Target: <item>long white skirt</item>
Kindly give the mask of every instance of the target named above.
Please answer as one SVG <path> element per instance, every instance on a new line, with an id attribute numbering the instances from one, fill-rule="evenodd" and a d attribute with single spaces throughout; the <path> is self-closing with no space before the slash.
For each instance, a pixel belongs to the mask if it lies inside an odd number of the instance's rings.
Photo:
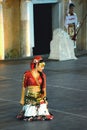
<path id="1" fill-rule="evenodd" d="M 30 105 L 32 104 L 26 105 L 23 106 L 24 116 L 27 117 L 33 116 L 46 115 L 50 115 L 48 110 L 47 105 L 46 103 L 42 103 L 44 104 L 40 104 L 39 107 L 35 106 Z"/>

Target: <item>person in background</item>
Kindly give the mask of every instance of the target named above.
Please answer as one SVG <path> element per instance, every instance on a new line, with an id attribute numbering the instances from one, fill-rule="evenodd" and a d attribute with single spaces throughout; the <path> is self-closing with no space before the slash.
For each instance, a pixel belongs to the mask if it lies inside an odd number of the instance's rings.
<path id="1" fill-rule="evenodd" d="M 45 62 L 44 62 L 42 57 L 40 56 L 35 56 L 31 62 L 30 66 L 31 68 L 31 69 L 25 72 L 23 76 L 22 90 L 20 103 L 23 107 L 22 106 L 22 111 L 17 115 L 17 119 L 21 119 L 29 121 L 38 120 L 51 120 L 53 119 L 53 115 L 49 113 L 48 106 L 47 108 L 48 104 L 48 103 L 46 95 L 47 95 L 46 92 L 46 76 L 44 72 L 43 71 L 45 66 Z"/>
<path id="2" fill-rule="evenodd" d="M 74 48 L 76 48 L 76 39 L 75 35 L 77 31 L 78 26 L 79 27 L 77 15 L 74 11 L 74 9 L 75 5 L 72 3 L 70 3 L 69 6 L 69 11 L 68 11 L 66 16 L 65 19 L 65 28 L 70 37 L 74 42 Z"/>

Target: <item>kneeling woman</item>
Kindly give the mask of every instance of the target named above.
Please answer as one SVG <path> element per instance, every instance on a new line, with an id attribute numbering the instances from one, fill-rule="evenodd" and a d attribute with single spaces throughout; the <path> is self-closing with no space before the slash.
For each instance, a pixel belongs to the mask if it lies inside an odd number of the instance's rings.
<path id="1" fill-rule="evenodd" d="M 31 66 L 31 70 L 29 70 L 25 72 L 23 77 L 22 92 L 21 97 L 20 104 L 23 105 L 22 111 L 17 115 L 18 120 L 19 119 L 23 119 L 28 121 L 37 120 L 51 120 L 53 119 L 53 115 L 49 113 L 47 106 L 48 104 L 46 96 L 46 76 L 43 71 L 45 64 L 45 63 L 42 58 L 41 56 L 35 56 L 30 65 Z"/>

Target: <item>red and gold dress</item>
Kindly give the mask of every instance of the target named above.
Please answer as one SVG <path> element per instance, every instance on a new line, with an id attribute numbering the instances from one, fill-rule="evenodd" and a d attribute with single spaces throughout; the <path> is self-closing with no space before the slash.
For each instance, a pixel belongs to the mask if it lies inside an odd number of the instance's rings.
<path id="1" fill-rule="evenodd" d="M 53 119 L 53 115 L 49 113 L 47 106 L 46 94 L 43 93 L 44 90 L 46 90 L 46 75 L 42 72 L 38 78 L 39 79 L 35 79 L 35 78 L 32 73 L 31 71 L 27 71 L 24 73 L 23 80 L 23 86 L 25 89 L 24 104 L 24 106 L 23 106 L 21 114 L 20 114 L 16 117 L 19 119 L 30 120 L 28 121 L 35 120 L 49 120 Z"/>
<path id="2" fill-rule="evenodd" d="M 25 96 L 25 104 L 28 104 L 37 105 L 43 102 L 44 100 L 43 101 L 44 96 L 43 93 L 40 92 L 44 90 L 42 89 L 46 89 L 45 86 L 46 88 L 45 84 L 44 84 L 46 80 L 46 77 L 44 73 L 42 73 L 43 79 L 44 79 L 44 83 L 42 84 L 42 80 L 41 76 L 37 79 L 34 78 L 31 71 L 26 71 L 28 72 L 25 72 L 23 81 L 23 85 L 26 89 Z"/>

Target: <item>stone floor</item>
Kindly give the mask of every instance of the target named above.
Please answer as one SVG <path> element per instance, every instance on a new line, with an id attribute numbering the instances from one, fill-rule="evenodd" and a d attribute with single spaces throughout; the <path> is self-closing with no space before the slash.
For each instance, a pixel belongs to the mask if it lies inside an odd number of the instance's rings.
<path id="1" fill-rule="evenodd" d="M 18 121 L 16 118 L 16 114 L 21 110 L 21 106 L 19 104 L 20 97 L 21 91 L 22 78 L 24 71 L 25 71 L 30 68 L 29 67 L 30 59 L 24 60 L 16 60 L 10 61 L 0 62 L 0 130 L 20 130 L 18 129 L 25 130 L 87 130 L 87 56 L 83 56 L 76 59 L 78 60 L 60 61 L 50 60 L 46 59 L 46 66 L 44 72 L 46 73 L 47 77 L 47 89 L 48 103 L 49 101 L 48 107 L 51 112 L 54 116 L 54 119 L 51 121 L 36 121 L 32 122 Z"/>

